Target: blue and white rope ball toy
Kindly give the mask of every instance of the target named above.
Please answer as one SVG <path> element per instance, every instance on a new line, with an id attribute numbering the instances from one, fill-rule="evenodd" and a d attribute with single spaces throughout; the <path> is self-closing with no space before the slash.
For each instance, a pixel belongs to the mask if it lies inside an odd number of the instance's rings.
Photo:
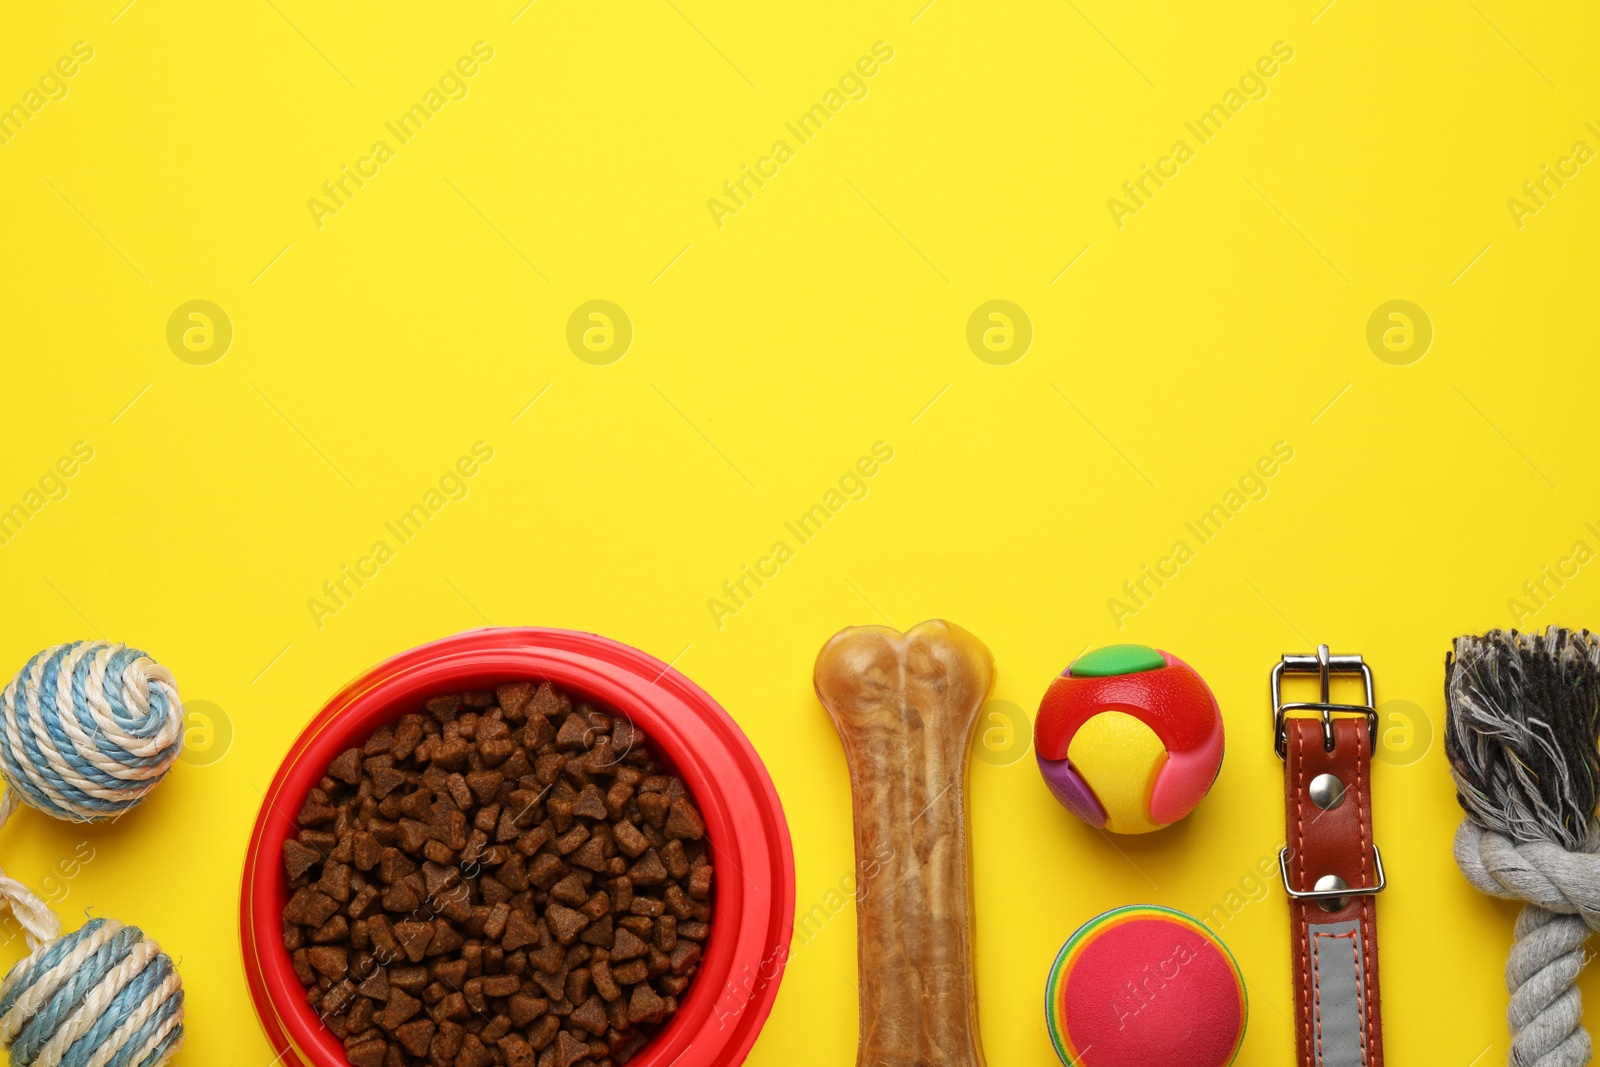
<path id="1" fill-rule="evenodd" d="M 49 648 L 35 655 L 0 694 L 0 775 L 6 787 L 0 802 L 0 827 L 24 803 L 59 819 L 82 823 L 112 820 L 142 801 L 169 771 L 182 749 L 182 707 L 172 675 L 143 652 L 107 642 L 76 642 Z M 0 870 L 0 894 L 21 926 L 31 954 L 12 968 L 0 984 L 0 1047 L 14 1067 L 160 1067 L 175 1057 L 184 1037 L 182 982 L 170 958 L 138 928 L 95 917 L 78 930 L 62 936 L 60 919 L 29 889 Z"/>

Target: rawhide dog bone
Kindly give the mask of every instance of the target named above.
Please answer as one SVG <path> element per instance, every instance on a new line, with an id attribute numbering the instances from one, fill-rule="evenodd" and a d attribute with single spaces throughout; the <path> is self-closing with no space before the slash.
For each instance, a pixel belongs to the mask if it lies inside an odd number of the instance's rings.
<path id="1" fill-rule="evenodd" d="M 845 749 L 851 777 L 858 876 L 857 888 L 860 1021 L 857 1067 L 982 1067 L 971 951 L 965 785 L 970 740 L 994 679 L 993 656 L 971 633 L 942 620 L 930 620 L 902 634 L 881 626 L 852 627 L 839 632 L 820 651 L 814 670 L 815 691 L 833 719 Z"/>

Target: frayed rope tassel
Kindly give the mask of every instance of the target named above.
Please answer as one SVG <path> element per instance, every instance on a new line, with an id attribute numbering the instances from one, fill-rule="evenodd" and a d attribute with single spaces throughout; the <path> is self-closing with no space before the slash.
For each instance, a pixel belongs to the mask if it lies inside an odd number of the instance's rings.
<path id="1" fill-rule="evenodd" d="M 1454 856 L 1470 884 L 1488 895 L 1523 902 L 1506 971 L 1512 1067 L 1581 1067 L 1591 1061 L 1591 1039 L 1581 1022 L 1581 996 L 1575 984 L 1586 961 L 1585 944 L 1592 930 L 1600 930 L 1600 749 L 1600 639 L 1589 632 L 1552 628 L 1539 635 L 1495 630 L 1480 637 L 1459 637 L 1446 661 L 1446 750 L 1466 817 L 1455 836 Z"/>

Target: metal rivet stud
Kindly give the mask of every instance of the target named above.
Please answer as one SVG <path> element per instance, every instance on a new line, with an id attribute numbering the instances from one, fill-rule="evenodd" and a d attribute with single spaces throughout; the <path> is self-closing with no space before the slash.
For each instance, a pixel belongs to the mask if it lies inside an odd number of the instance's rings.
<path id="1" fill-rule="evenodd" d="M 1313 889 L 1317 892 L 1334 892 L 1348 889 L 1348 884 L 1339 875 L 1324 875 L 1316 881 Z M 1351 897 L 1345 896 L 1335 898 L 1319 899 L 1315 902 L 1323 910 L 1330 913 L 1339 911 L 1348 905 Z"/>
<path id="2" fill-rule="evenodd" d="M 1309 796 L 1313 803 L 1322 810 L 1331 810 L 1337 808 L 1345 799 L 1345 785 L 1336 775 L 1324 773 L 1316 776 L 1309 785 Z"/>

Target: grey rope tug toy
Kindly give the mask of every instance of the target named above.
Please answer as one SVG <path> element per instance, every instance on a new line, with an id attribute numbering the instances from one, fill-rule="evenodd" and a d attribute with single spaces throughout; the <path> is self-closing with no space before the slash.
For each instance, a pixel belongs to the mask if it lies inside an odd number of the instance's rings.
<path id="1" fill-rule="evenodd" d="M 1454 856 L 1470 884 L 1488 895 L 1523 901 L 1506 970 L 1512 1038 L 1509 1062 L 1514 1067 L 1581 1067 L 1591 1061 L 1591 1040 L 1581 1021 L 1581 997 L 1575 983 L 1586 961 L 1584 946 L 1592 930 L 1600 930 L 1600 742 L 1600 638 L 1588 632 L 1552 627 L 1540 635 L 1495 630 L 1481 637 L 1458 637 L 1446 662 L 1446 750 L 1466 817 L 1455 837 Z"/>

